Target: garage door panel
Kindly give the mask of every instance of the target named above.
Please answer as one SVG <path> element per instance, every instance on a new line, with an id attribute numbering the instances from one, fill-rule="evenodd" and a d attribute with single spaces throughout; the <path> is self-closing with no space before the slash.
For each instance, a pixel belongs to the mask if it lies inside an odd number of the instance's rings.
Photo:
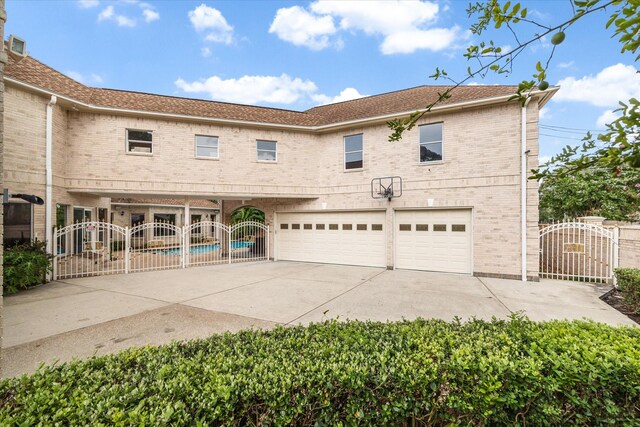
<path id="1" fill-rule="evenodd" d="M 322 212 L 320 213 L 278 213 L 278 221 L 277 250 L 279 259 L 286 260 L 385 267 L 386 263 L 386 252 L 385 235 L 383 230 L 377 231 L 372 230 L 372 224 L 384 224 L 385 218 L 385 212 Z M 366 230 L 358 230 L 358 224 L 366 224 Z M 301 224 L 299 230 L 292 229 L 291 224 Z M 304 229 L 304 224 L 312 224 L 312 229 Z M 281 229 L 280 224 L 288 224 L 288 229 Z"/>
<path id="2" fill-rule="evenodd" d="M 467 209 L 456 209 L 454 210 L 431 210 L 397 211 L 395 218 L 396 230 L 394 230 L 396 254 L 396 267 L 411 269 L 446 272 L 471 273 L 471 211 Z"/>

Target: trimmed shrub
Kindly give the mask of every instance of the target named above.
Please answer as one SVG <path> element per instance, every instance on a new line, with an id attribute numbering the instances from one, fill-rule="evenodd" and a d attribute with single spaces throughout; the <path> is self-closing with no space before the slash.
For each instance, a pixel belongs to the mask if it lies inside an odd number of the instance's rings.
<path id="1" fill-rule="evenodd" d="M 619 268 L 615 270 L 618 286 L 624 298 L 626 304 L 636 313 L 640 313 L 640 269 L 634 268 Z"/>
<path id="2" fill-rule="evenodd" d="M 119 354 L 41 368 L 35 375 L 0 381 L 0 422 L 4 425 L 294 425 L 492 425 L 640 425 L 640 328 L 617 328 L 586 321 L 558 321 L 538 323 L 514 316 L 510 321 L 472 321 L 467 323 L 421 320 L 392 323 L 354 322 L 313 324 L 307 327 L 277 328 L 270 331 L 246 331 L 164 346 L 129 349 Z"/>
<path id="3" fill-rule="evenodd" d="M 52 270 L 52 256 L 46 252 L 46 243 L 36 239 L 29 243 L 18 244 L 4 250 L 3 269 L 4 289 L 6 293 L 11 294 L 18 292 L 18 290 L 46 282 L 46 274 Z"/>

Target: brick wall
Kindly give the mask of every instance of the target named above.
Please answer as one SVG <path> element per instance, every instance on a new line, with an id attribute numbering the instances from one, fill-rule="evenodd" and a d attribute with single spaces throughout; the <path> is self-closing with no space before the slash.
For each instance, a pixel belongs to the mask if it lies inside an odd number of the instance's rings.
<path id="1" fill-rule="evenodd" d="M 392 210 L 399 208 L 427 208 L 427 199 L 434 199 L 434 207 L 461 207 L 473 209 L 474 272 L 481 274 L 497 274 L 515 277 L 520 274 L 520 154 L 521 110 L 519 104 L 512 103 L 445 113 L 433 113 L 420 123 L 443 122 L 444 161 L 437 163 L 419 164 L 418 128 L 407 133 L 401 142 L 388 143 L 389 129 L 383 124 L 350 127 L 320 134 L 250 127 L 228 126 L 92 113 L 65 110 L 58 104 L 54 109 L 54 203 L 95 207 L 109 207 L 109 199 L 91 194 L 123 193 L 176 196 L 207 195 L 220 197 L 245 195 L 251 204 L 264 210 L 270 223 L 276 211 L 321 210 L 324 203 L 329 210 L 356 209 L 387 209 L 389 225 Z M 11 87 L 7 93 L 8 112 L 11 166 L 4 178 L 25 192 L 44 194 L 44 116 L 48 99 Z M 536 278 L 538 267 L 537 182 L 527 181 L 528 240 L 527 245 L 529 274 Z M 370 182 L 373 177 L 399 175 L 403 178 L 403 197 L 390 201 L 370 198 Z M 361 132 L 364 136 L 364 168 L 357 171 L 344 171 L 343 136 Z M 153 156 L 126 154 L 125 133 L 127 128 L 153 130 Z M 194 134 L 219 136 L 220 160 L 195 159 L 194 152 Z M 527 147 L 530 151 L 528 170 L 537 166 L 537 104 L 532 101 L 527 110 Z M 278 160 L 275 164 L 256 161 L 256 139 L 277 140 Z M 36 208 L 37 234 L 43 233 L 44 209 Z M 228 214 L 241 202 L 225 201 L 224 211 Z M 389 266 L 393 260 L 392 239 L 388 239 Z"/>
<path id="2" fill-rule="evenodd" d="M 620 232 L 619 237 L 619 266 L 621 267 L 640 268 L 640 226 L 636 225 L 634 226 L 622 226 L 619 228 Z"/>

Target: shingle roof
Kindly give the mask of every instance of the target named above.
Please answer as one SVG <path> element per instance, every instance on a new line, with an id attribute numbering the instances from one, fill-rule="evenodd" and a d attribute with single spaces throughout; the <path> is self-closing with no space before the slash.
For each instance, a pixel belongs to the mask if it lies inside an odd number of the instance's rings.
<path id="1" fill-rule="evenodd" d="M 83 85 L 33 58 L 29 57 L 17 62 L 10 56 L 5 71 L 6 76 L 75 100 L 94 106 L 140 111 L 175 114 L 199 117 L 276 124 L 304 126 L 320 126 L 417 110 L 436 100 L 439 93 L 445 90 L 447 86 L 421 86 L 353 100 L 315 107 L 303 112 L 290 110 L 177 97 L 119 90 L 94 88 Z M 501 86 L 497 85 L 479 86 L 461 86 L 454 91 L 452 97 L 442 102 L 441 106 L 514 94 L 517 86 Z"/>

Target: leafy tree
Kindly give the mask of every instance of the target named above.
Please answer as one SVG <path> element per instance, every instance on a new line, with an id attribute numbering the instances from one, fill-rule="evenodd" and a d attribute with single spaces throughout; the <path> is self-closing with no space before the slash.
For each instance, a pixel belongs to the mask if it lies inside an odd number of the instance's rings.
<path id="1" fill-rule="evenodd" d="M 571 7 L 568 15 L 552 25 L 545 25 L 528 17 L 527 9 L 519 3 L 503 2 L 496 0 L 489 0 L 469 5 L 467 12 L 470 17 L 476 17 L 476 22 L 469 28 L 472 34 L 479 37 L 492 28 L 497 31 L 507 32 L 513 36 L 515 47 L 504 51 L 491 40 L 481 41 L 475 45 L 470 45 L 464 55 L 468 60 L 478 64 L 476 68 L 468 67 L 464 78 L 455 80 L 443 69 L 437 68 L 431 78 L 448 80 L 453 84 L 441 93 L 436 101 L 426 106 L 424 110 L 416 112 L 404 119 L 395 119 L 387 123 L 391 130 L 390 141 L 399 141 L 406 130 L 412 129 L 420 118 L 441 102 L 451 97 L 458 87 L 477 77 L 483 78 L 489 73 L 510 75 L 514 61 L 526 48 L 548 36 L 553 46 L 547 57 L 537 62 L 532 79 L 521 81 L 513 98 L 524 104 L 534 91 L 545 91 L 548 87 L 548 71 L 556 50 L 566 38 L 572 26 L 590 14 L 606 13 L 603 27 L 611 29 L 621 45 L 621 53 L 637 54 L 640 47 L 640 0 L 568 0 L 567 4 Z M 567 175 L 594 166 L 620 172 L 623 167 L 640 168 L 640 102 L 634 98 L 620 103 L 620 118 L 607 125 L 607 131 L 596 136 L 587 133 L 581 145 L 574 147 L 568 146 L 539 169 L 532 171 L 537 179 L 554 174 Z M 525 37 L 522 33 L 531 29 L 535 31 Z"/>
<path id="2" fill-rule="evenodd" d="M 242 207 L 235 210 L 231 215 L 231 220 L 232 224 L 236 224 L 241 222 L 252 221 L 263 223 L 265 222 L 265 216 L 264 212 L 256 208 L 250 207 Z"/>
<path id="3" fill-rule="evenodd" d="M 610 171 L 601 168 L 589 167 L 570 174 L 562 173 L 552 175 L 545 178 L 540 187 L 540 201 L 539 206 L 541 222 L 547 222 L 569 218 L 592 215 L 602 216 L 608 219 L 617 220 L 636 220 L 640 214 L 640 169 L 625 169 L 612 177 Z"/>

